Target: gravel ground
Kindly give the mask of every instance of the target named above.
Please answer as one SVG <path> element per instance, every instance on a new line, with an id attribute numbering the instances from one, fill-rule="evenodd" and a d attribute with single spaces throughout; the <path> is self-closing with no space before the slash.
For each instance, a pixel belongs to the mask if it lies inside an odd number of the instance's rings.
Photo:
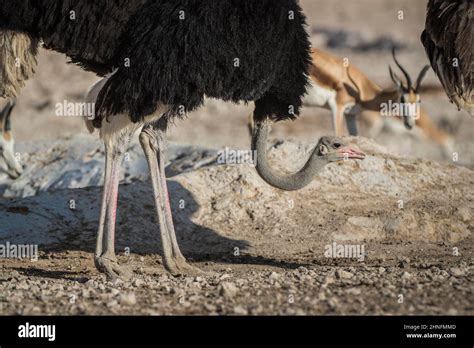
<path id="1" fill-rule="evenodd" d="M 275 261 L 275 266 L 245 264 L 246 259 L 238 260 L 225 259 L 196 263 L 204 270 L 204 274 L 194 277 L 171 277 L 163 270 L 159 256 L 122 256 L 119 261 L 134 265 L 136 278 L 129 282 L 108 282 L 94 270 L 90 254 L 81 252 L 42 253 L 38 262 L 25 261 L 20 264 L 7 262 L 1 264 L 0 291 L 0 308 L 2 314 L 36 315 L 42 314 L 118 314 L 175 315 L 183 314 L 230 315 L 260 315 L 355 314 L 388 314 L 473 315 L 473 268 L 472 255 L 442 257 L 437 256 L 447 251 L 445 246 L 426 245 L 423 251 L 413 245 L 393 246 L 379 245 L 379 251 L 392 252 L 392 257 L 372 257 L 370 263 L 362 264 L 332 260 L 313 260 L 303 257 L 296 259 Z M 394 256 L 403 249 L 411 251 L 403 253 L 410 256 Z M 221 263 L 230 263 L 224 267 Z"/>

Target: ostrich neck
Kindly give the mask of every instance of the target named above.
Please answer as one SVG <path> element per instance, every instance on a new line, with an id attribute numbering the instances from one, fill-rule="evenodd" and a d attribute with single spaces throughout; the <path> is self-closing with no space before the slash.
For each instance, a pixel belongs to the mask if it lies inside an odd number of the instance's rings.
<path id="1" fill-rule="evenodd" d="M 275 172 L 270 166 L 268 162 L 266 143 L 267 138 L 271 127 L 269 121 L 265 121 L 256 125 L 252 140 L 252 150 L 256 151 L 257 159 L 256 168 L 258 173 L 262 179 L 272 186 L 287 191 L 294 191 L 305 187 L 311 182 L 315 175 L 321 171 L 328 162 L 317 155 L 317 149 L 314 149 L 309 158 L 301 170 L 293 174 L 285 175 Z"/>

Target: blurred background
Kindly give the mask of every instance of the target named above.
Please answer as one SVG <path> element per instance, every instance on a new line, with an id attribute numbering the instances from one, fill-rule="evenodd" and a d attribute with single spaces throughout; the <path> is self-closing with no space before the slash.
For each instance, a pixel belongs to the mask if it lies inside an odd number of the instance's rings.
<path id="1" fill-rule="evenodd" d="M 397 47 L 399 59 L 415 78 L 423 66 L 428 62 L 419 38 L 424 26 L 426 0 L 301 0 L 301 4 L 306 13 L 313 46 L 347 58 L 375 82 L 383 87 L 391 86 L 391 81 L 388 72 L 388 65 L 392 63 L 391 46 Z M 22 91 L 12 121 L 16 142 L 23 142 L 57 138 L 87 132 L 80 117 L 55 117 L 55 105 L 66 100 L 73 102 L 82 102 L 89 86 L 98 79 L 94 74 L 85 72 L 73 65 L 68 64 L 65 56 L 42 49 L 36 74 Z M 235 105 L 209 100 L 204 108 L 190 114 L 188 120 L 178 121 L 169 134 L 169 139 L 175 142 L 213 147 L 227 146 L 242 149 L 250 147 L 246 124 L 254 105 Z M 422 97 L 422 106 L 437 127 L 453 137 L 455 151 L 459 153 L 459 164 L 472 168 L 474 164 L 474 119 L 464 112 L 459 112 L 449 102 L 433 72 L 430 71 L 424 84 L 425 88 Z M 393 152 L 447 162 L 453 160 L 441 146 L 418 131 L 410 132 L 385 129 L 375 140 L 389 147 Z M 315 141 L 322 135 L 332 133 L 330 112 L 322 109 L 305 108 L 298 121 L 279 124 L 273 132 L 274 137 L 305 141 Z M 364 124 L 360 124 L 362 134 L 367 134 Z M 398 19 L 402 12 L 403 20 Z"/>

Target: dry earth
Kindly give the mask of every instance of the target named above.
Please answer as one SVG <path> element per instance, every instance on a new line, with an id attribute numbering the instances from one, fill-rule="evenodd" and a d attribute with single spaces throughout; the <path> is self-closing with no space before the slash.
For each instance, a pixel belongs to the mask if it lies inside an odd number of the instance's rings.
<path id="1" fill-rule="evenodd" d="M 99 209 L 100 187 L 41 192 L 33 197 L 0 200 L 0 210 L 4 211 L 0 243 L 37 244 L 41 255 L 37 261 L 8 259 L 1 261 L 0 308 L 4 314 L 281 314 L 473 314 L 473 171 L 462 167 L 391 155 L 386 149 L 364 138 L 348 138 L 371 156 L 363 161 L 329 165 L 307 189 L 291 193 L 283 193 L 263 183 L 250 165 L 212 165 L 175 175 L 169 182 L 172 204 L 179 242 L 185 254 L 206 273 L 197 276 L 176 278 L 168 276 L 161 265 L 159 237 L 149 183 L 129 178 L 132 183 L 121 187 L 119 203 L 117 242 L 121 262 L 131 265 L 135 272 L 135 281 L 124 283 L 106 283 L 93 267 L 92 256 Z M 275 165 L 291 162 L 291 167 L 297 167 L 312 147 L 279 141 L 269 153 Z M 327 247 L 334 244 L 359 246 L 362 253 L 339 259 L 327 254 Z M 58 180 L 67 186 L 75 183 L 64 179 L 71 175 L 66 169 Z M 66 160 L 60 160 L 72 173 L 77 169 Z M 68 160 L 80 168 L 81 155 Z M 45 161 L 47 150 L 35 156 Z M 197 158 L 192 153 L 181 157 L 184 164 L 186 157 Z M 58 151 L 51 151 L 49 156 L 53 158 Z"/>

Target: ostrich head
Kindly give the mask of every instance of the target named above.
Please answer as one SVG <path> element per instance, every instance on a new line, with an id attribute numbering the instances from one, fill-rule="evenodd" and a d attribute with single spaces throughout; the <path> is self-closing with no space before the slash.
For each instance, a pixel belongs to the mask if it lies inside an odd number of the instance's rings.
<path id="1" fill-rule="evenodd" d="M 317 155 L 324 161 L 324 159 L 328 163 L 351 159 L 365 159 L 365 154 L 358 150 L 345 144 L 341 138 L 333 136 L 323 136 L 319 141 L 315 149 Z"/>
<path id="2" fill-rule="evenodd" d="M 271 185 L 277 188 L 288 191 L 298 190 L 308 185 L 312 180 L 324 167 L 330 163 L 346 160 L 355 159 L 365 159 L 365 154 L 351 146 L 346 145 L 341 138 L 330 136 L 325 136 L 321 138 L 303 167 L 298 172 L 288 175 L 283 175 L 275 172 L 270 166 L 268 162 L 266 146 L 266 140 L 271 128 L 272 121 L 268 119 L 257 123 L 256 121 L 252 139 L 252 149 L 256 151 L 257 157 L 256 169 L 261 178 Z"/>
<path id="3" fill-rule="evenodd" d="M 396 56 L 395 48 L 392 48 L 392 55 L 397 66 L 406 78 L 406 85 L 392 69 L 390 65 L 389 68 L 390 77 L 395 84 L 400 95 L 399 103 L 403 106 L 404 110 L 409 110 L 403 114 L 404 125 L 408 129 L 412 129 L 420 115 L 420 90 L 421 84 L 429 69 L 428 64 L 422 69 L 417 78 L 415 86 L 413 84 L 413 80 L 405 68 L 401 65 Z"/>

